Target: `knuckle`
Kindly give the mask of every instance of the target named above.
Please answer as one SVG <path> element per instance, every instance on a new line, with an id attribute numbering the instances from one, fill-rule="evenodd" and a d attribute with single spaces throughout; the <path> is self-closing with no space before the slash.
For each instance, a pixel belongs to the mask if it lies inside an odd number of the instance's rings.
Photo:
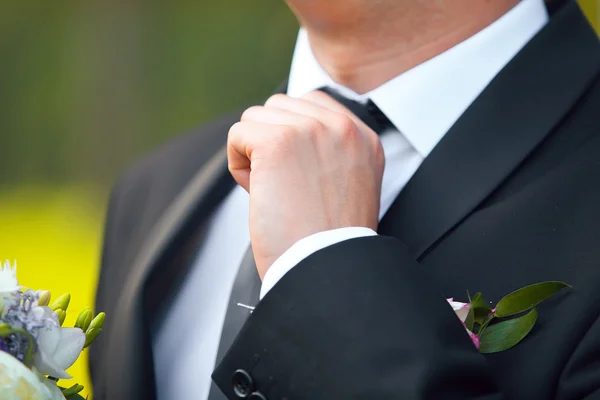
<path id="1" fill-rule="evenodd" d="M 280 130 L 269 142 L 268 146 L 265 147 L 265 159 L 274 160 L 283 160 L 289 158 L 290 154 L 293 154 L 294 150 L 297 146 L 295 146 L 297 135 L 293 129 L 287 127 Z"/>
<path id="2" fill-rule="evenodd" d="M 302 98 L 310 101 L 311 100 L 317 100 L 321 99 L 325 96 L 327 96 L 325 93 L 319 90 L 316 90 L 309 92 L 302 96 Z"/>
<path id="3" fill-rule="evenodd" d="M 229 135 L 233 135 L 241 133 L 244 129 L 244 127 L 246 124 L 242 121 L 238 121 L 231 126 L 229 130 Z"/>
<path id="4" fill-rule="evenodd" d="M 373 158 L 376 165 L 379 169 L 383 170 L 385 163 L 385 156 L 382 144 L 378 138 L 375 138 L 375 143 L 373 147 Z"/>
<path id="5" fill-rule="evenodd" d="M 281 126 L 279 131 L 277 135 L 275 136 L 275 140 L 278 146 L 284 146 L 291 145 L 295 140 L 297 136 L 297 132 L 296 129 L 290 126 Z"/>
<path id="6" fill-rule="evenodd" d="M 343 139 L 350 140 L 355 138 L 358 133 L 358 129 L 356 125 L 349 116 L 342 114 L 338 114 L 332 120 L 332 125 L 335 130 Z"/>
<path id="7" fill-rule="evenodd" d="M 373 133 L 366 136 L 365 146 L 366 154 L 370 161 L 371 165 L 375 167 L 377 171 L 383 172 L 385 164 L 385 155 L 382 143 L 377 135 Z"/>
<path id="8" fill-rule="evenodd" d="M 247 120 L 251 118 L 252 116 L 257 114 L 262 108 L 261 106 L 253 106 L 251 107 L 250 107 L 243 112 L 241 116 L 241 121 Z"/>
<path id="9" fill-rule="evenodd" d="M 304 129 L 308 132 L 313 135 L 318 134 L 320 134 L 324 129 L 325 128 L 322 122 L 315 118 L 309 117 L 307 117 L 304 122 Z"/>
<path id="10" fill-rule="evenodd" d="M 276 106 L 277 104 L 281 104 L 287 97 L 286 95 L 282 94 L 274 94 L 276 95 L 272 95 L 265 103 L 265 106 Z"/>
<path id="11" fill-rule="evenodd" d="M 228 132 L 228 141 L 230 141 L 241 131 L 243 123 L 240 121 L 241 122 L 237 122 L 231 126 Z"/>

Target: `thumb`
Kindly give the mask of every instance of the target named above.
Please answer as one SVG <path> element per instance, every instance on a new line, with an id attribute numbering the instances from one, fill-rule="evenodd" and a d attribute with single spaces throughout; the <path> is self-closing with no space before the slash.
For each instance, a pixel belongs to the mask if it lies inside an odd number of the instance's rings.
<path id="1" fill-rule="evenodd" d="M 235 123 L 230 129 L 228 135 L 227 148 L 228 168 L 235 181 L 248 192 L 250 192 L 252 163 L 256 151 L 268 147 L 273 140 L 273 136 L 277 134 L 276 126 L 267 124 L 249 121 Z"/>

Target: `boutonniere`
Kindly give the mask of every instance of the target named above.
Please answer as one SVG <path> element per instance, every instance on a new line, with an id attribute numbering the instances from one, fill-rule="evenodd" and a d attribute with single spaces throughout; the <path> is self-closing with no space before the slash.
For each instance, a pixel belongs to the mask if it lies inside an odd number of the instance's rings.
<path id="1" fill-rule="evenodd" d="M 482 353 L 494 353 L 506 350 L 516 345 L 529 334 L 536 322 L 538 314 L 536 306 L 563 289 L 572 287 L 568 284 L 557 281 L 552 281 L 533 284 L 517 290 L 505 296 L 493 307 L 486 301 L 481 293 L 477 293 L 472 297 L 467 293 L 469 303 L 456 302 L 453 298 L 446 299 L 465 327 L 476 348 Z"/>

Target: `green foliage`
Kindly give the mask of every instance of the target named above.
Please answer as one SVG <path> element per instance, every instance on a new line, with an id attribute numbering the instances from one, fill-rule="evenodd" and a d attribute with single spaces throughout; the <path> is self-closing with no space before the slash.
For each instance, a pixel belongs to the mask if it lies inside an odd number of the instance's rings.
<path id="1" fill-rule="evenodd" d="M 566 283 L 555 281 L 547 282 L 538 283 L 522 288 L 511 293 L 506 296 L 499 301 L 495 309 L 495 315 L 500 318 L 510 316 L 524 312 L 534 307 L 550 297 L 560 290 L 569 287 Z"/>
<path id="2" fill-rule="evenodd" d="M 488 304 L 481 293 L 477 293 L 473 298 L 468 295 L 471 302 L 468 315 L 465 322 L 465 327 L 472 332 L 477 332 L 480 343 L 479 351 L 483 353 L 493 353 L 503 351 L 515 346 L 529 334 L 536 322 L 538 313 L 535 307 L 550 297 L 558 291 L 565 288 L 571 288 L 566 283 L 555 281 L 550 281 L 533 284 L 517 290 L 503 297 L 493 310 Z M 493 323 L 496 320 L 527 312 L 527 313 L 518 317 Z"/>
<path id="3" fill-rule="evenodd" d="M 0 16 L 0 47 L 3 57 L 0 69 L 0 148 L 6 150 L 0 160 L 0 184 L 21 184 L 25 182 L 90 182 L 106 186 L 134 158 L 167 140 L 188 131 L 221 114 L 262 100 L 283 81 L 288 72 L 298 25 L 283 1 L 267 2 L 242 2 L 235 0 L 223 0 L 212 2 L 74 2 L 32 1 L 3 1 Z"/>
<path id="4" fill-rule="evenodd" d="M 479 349 L 481 353 L 493 353 L 506 350 L 518 344 L 532 329 L 537 319 L 537 310 L 533 308 L 528 313 L 520 317 L 504 321 L 487 327 L 480 336 L 480 341 L 481 345 Z"/>
<path id="5" fill-rule="evenodd" d="M 471 304 L 470 311 L 473 311 L 473 316 L 475 323 L 482 324 L 484 319 L 490 314 L 492 310 L 487 301 L 486 301 L 481 293 L 477 293 L 473 300 Z"/>
<path id="6" fill-rule="evenodd" d="M 63 394 L 67 399 L 72 400 L 79 398 L 82 398 L 77 394 L 80 393 L 84 388 L 84 386 L 79 384 L 75 384 L 68 388 L 60 388 Z"/>
<path id="7" fill-rule="evenodd" d="M 478 292 L 471 298 L 469 294 L 468 297 L 470 302 L 469 311 L 467 317 L 465 321 L 465 326 L 469 331 L 474 332 L 475 330 L 475 324 L 482 325 L 484 321 L 490 314 L 492 310 L 491 308 L 484 298 L 482 293 Z"/>

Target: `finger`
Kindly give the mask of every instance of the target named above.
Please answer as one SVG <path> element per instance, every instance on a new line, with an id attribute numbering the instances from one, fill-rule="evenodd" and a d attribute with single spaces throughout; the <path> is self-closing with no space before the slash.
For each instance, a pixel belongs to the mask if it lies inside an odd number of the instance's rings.
<path id="1" fill-rule="evenodd" d="M 265 108 L 285 110 L 320 120 L 324 120 L 331 116 L 331 114 L 336 114 L 331 110 L 323 107 L 313 102 L 303 99 L 293 98 L 286 95 L 278 94 L 269 98 L 265 104 Z"/>
<path id="2" fill-rule="evenodd" d="M 326 93 L 320 90 L 316 90 L 308 93 L 303 96 L 302 99 L 317 104 L 322 107 L 328 109 L 332 111 L 341 113 L 354 115 L 349 109 L 342 104 Z"/>
<path id="3" fill-rule="evenodd" d="M 259 145 L 260 135 L 256 135 L 256 132 L 263 132 L 269 129 L 268 125 L 254 122 L 238 122 L 229 129 L 229 133 L 227 137 L 227 162 L 229 171 L 237 183 L 248 192 L 250 191 L 250 177 L 252 154 L 255 148 Z"/>
<path id="4" fill-rule="evenodd" d="M 227 147 L 228 167 L 230 172 L 237 183 L 249 192 L 250 190 L 250 177 L 252 157 L 257 148 L 264 146 L 279 132 L 281 128 L 275 125 L 268 124 L 249 121 L 235 123 L 230 129 L 228 136 Z"/>
<path id="5" fill-rule="evenodd" d="M 327 109 L 336 112 L 341 113 L 351 118 L 354 122 L 361 130 L 366 131 L 372 131 L 375 135 L 375 132 L 359 118 L 347 108 L 343 105 L 324 92 L 318 90 L 310 92 L 303 96 L 303 99 Z"/>
<path id="6" fill-rule="evenodd" d="M 269 107 L 256 106 L 248 109 L 242 114 L 241 121 L 243 121 L 272 124 L 276 125 L 299 126 L 305 126 L 308 124 L 312 124 L 318 122 L 313 118 L 285 109 Z"/>
<path id="7" fill-rule="evenodd" d="M 346 118 L 350 118 L 353 123 L 358 127 L 360 131 L 375 133 L 361 120 L 348 109 L 325 93 L 320 91 L 314 91 L 307 94 L 300 99 L 280 94 L 272 96 L 264 105 L 268 108 L 278 108 L 293 111 L 316 119 L 328 126 L 345 126 L 346 122 L 340 115 Z"/>
<path id="8" fill-rule="evenodd" d="M 330 103 L 324 102 L 325 107 L 315 102 L 302 98 L 303 99 L 294 98 L 284 95 L 274 95 L 265 103 L 265 108 L 286 110 L 303 115 L 317 122 L 306 125 L 311 129 L 320 129 L 324 126 L 327 131 L 339 133 L 345 133 L 348 131 L 362 131 L 365 129 L 370 130 L 359 118 L 355 116 L 347 109 L 332 99 Z M 335 111 L 336 106 L 338 110 L 345 110 L 345 112 Z M 332 107 L 331 102 L 338 105 Z"/>

